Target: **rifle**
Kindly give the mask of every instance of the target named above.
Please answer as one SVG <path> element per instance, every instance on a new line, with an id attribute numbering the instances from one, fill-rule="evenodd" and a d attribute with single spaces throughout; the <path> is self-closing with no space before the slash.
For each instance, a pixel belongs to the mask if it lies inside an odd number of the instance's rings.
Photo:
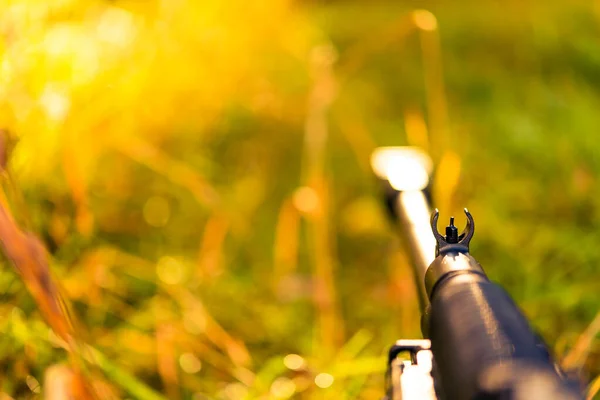
<path id="1" fill-rule="evenodd" d="M 481 266 L 468 251 L 475 227 L 473 218 L 468 209 L 464 210 L 467 220 L 466 229 L 459 235 L 452 216 L 443 236 L 438 232 L 437 225 L 439 214 L 438 210 L 431 211 L 428 188 L 432 167 L 431 161 L 426 154 L 416 148 L 404 147 L 378 148 L 372 155 L 371 164 L 376 175 L 383 184 L 386 204 L 394 220 L 398 223 L 402 236 L 407 244 L 418 294 L 421 314 L 421 329 L 424 339 L 410 340 L 398 340 L 388 351 L 385 400 L 476 399 L 546 399 L 583 399 L 577 383 L 567 378 L 554 361 L 542 339 L 532 330 L 524 316 L 510 297 L 498 284 L 490 282 Z"/>

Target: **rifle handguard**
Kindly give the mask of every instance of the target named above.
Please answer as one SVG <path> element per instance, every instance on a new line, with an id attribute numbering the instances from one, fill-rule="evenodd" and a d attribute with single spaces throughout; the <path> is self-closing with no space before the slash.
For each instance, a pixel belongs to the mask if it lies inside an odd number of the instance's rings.
<path id="1" fill-rule="evenodd" d="M 580 399 L 576 389 L 564 379 L 543 343 L 530 327 L 526 319 L 507 293 L 498 285 L 489 281 L 480 265 L 468 252 L 474 226 L 471 216 L 465 208 L 469 224 L 462 236 L 448 241 L 436 231 L 437 209 L 431 220 L 434 234 L 438 242 L 438 254 L 426 273 L 426 287 L 430 301 L 429 318 L 425 334 L 431 341 L 431 346 L 444 399 L 518 399 L 535 398 L 551 400 L 556 399 Z M 449 228 L 454 226 L 452 220 Z"/>

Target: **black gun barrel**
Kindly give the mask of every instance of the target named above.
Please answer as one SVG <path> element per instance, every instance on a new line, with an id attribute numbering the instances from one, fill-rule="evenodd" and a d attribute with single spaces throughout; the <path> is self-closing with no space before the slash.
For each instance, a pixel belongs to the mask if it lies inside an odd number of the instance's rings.
<path id="1" fill-rule="evenodd" d="M 431 210 L 425 193 L 421 191 L 407 191 L 398 193 L 393 198 L 393 202 L 394 212 L 398 219 L 403 238 L 408 242 L 409 253 L 411 260 L 411 264 L 416 285 L 421 313 L 425 312 L 429 304 L 429 299 L 426 292 L 425 283 L 425 275 L 430 264 L 434 261 L 435 255 L 435 241 L 431 233 L 431 229 L 428 221 Z"/>
<path id="2" fill-rule="evenodd" d="M 428 331 L 423 333 L 430 339 L 438 377 L 443 388 L 444 398 L 451 399 L 577 399 L 581 398 L 575 385 L 564 379 L 539 336 L 534 333 L 524 316 L 509 296 L 500 286 L 489 281 L 476 261 L 469 253 L 451 252 L 439 255 L 432 264 L 429 271 L 437 271 L 438 279 L 429 290 L 431 303 L 428 320 Z"/>
<path id="3" fill-rule="evenodd" d="M 431 212 L 427 189 L 432 166 L 431 161 L 427 155 L 419 149 L 410 147 L 383 147 L 377 149 L 372 156 L 371 162 L 373 170 L 382 183 L 387 207 L 394 220 L 398 221 L 398 227 L 401 231 L 402 238 L 408 242 L 408 249 L 420 306 L 421 313 L 425 312 L 429 304 L 429 300 L 425 288 L 425 276 L 427 269 L 434 259 L 436 242 L 432 235 L 429 220 Z"/>
<path id="4" fill-rule="evenodd" d="M 372 164 L 377 175 L 384 184 L 388 208 L 398 224 L 411 256 L 423 319 L 422 324 L 423 336 L 431 341 L 434 365 L 433 374 L 438 398 L 458 400 L 483 399 L 536 399 L 559 400 L 583 398 L 577 384 L 567 380 L 551 357 L 541 338 L 533 331 L 525 317 L 510 297 L 500 286 L 489 281 L 482 267 L 469 253 L 469 244 L 474 232 L 473 218 L 466 208 L 467 228 L 459 236 L 452 218 L 444 237 L 437 230 L 437 209 L 430 219 L 431 210 L 427 197 L 428 176 L 418 181 L 411 178 L 411 174 L 420 176 L 425 171 L 430 172 L 430 168 L 421 155 L 415 155 L 415 150 L 402 148 L 382 148 L 373 155 Z"/>

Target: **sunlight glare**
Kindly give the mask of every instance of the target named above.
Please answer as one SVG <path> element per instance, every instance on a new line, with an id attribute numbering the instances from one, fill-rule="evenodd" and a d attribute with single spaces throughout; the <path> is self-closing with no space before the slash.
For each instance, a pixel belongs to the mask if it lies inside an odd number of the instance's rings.
<path id="1" fill-rule="evenodd" d="M 47 85 L 41 95 L 39 101 L 42 108 L 46 114 L 49 120 L 57 122 L 63 121 L 67 115 L 71 106 L 69 98 L 65 90 L 55 85 Z"/>
<path id="2" fill-rule="evenodd" d="M 375 150 L 371 158 L 371 166 L 377 176 L 382 179 L 388 180 L 391 186 L 398 191 L 424 190 L 429 183 L 429 177 L 432 167 L 431 161 L 427 155 L 419 149 L 411 147 L 383 147 Z"/>

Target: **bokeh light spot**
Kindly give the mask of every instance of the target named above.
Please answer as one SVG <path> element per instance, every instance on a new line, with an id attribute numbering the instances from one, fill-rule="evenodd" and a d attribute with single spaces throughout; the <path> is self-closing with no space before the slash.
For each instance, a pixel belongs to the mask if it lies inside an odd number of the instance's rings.
<path id="1" fill-rule="evenodd" d="M 425 10 L 415 10 L 413 13 L 413 20 L 416 26 L 420 29 L 427 31 L 433 31 L 437 29 L 437 20 L 435 16 L 429 11 Z"/>
<path id="2" fill-rule="evenodd" d="M 271 385 L 270 391 L 273 396 L 278 399 L 285 399 L 290 398 L 294 394 L 296 390 L 296 386 L 294 382 L 288 378 L 284 377 L 277 378 Z"/>
<path id="3" fill-rule="evenodd" d="M 221 393 L 221 397 L 227 399 L 234 400 L 246 398 L 248 394 L 248 390 L 246 386 L 241 383 L 231 383 L 226 386 Z"/>
<path id="4" fill-rule="evenodd" d="M 330 387 L 333 383 L 334 382 L 334 378 L 331 374 L 325 373 L 319 373 L 315 378 L 315 383 L 318 387 L 322 388 L 326 388 Z"/>
<path id="5" fill-rule="evenodd" d="M 173 258 L 168 256 L 164 256 L 158 261 L 156 269 L 158 277 L 165 283 L 174 285 L 180 283 L 183 278 L 184 272 L 183 267 L 180 262 Z"/>
<path id="6" fill-rule="evenodd" d="M 305 366 L 306 362 L 305 362 L 304 358 L 297 354 L 289 354 L 284 357 L 284 358 L 283 362 L 286 367 L 292 370 L 297 370 L 301 369 Z"/>
<path id="7" fill-rule="evenodd" d="M 190 353 L 182 353 L 179 358 L 179 363 L 183 371 L 189 374 L 193 374 L 199 372 L 202 367 L 202 363 L 194 354 Z"/>
<path id="8" fill-rule="evenodd" d="M 70 108 L 70 100 L 66 93 L 66 91 L 54 85 L 47 85 L 45 88 L 40 97 L 39 101 L 42 108 L 46 114 L 49 120 L 60 122 L 66 117 Z"/>
<path id="9" fill-rule="evenodd" d="M 319 198 L 317 192 L 312 188 L 306 186 L 297 189 L 293 195 L 293 203 L 296 208 L 301 212 L 307 214 L 314 214 L 318 210 L 319 204 Z"/>

